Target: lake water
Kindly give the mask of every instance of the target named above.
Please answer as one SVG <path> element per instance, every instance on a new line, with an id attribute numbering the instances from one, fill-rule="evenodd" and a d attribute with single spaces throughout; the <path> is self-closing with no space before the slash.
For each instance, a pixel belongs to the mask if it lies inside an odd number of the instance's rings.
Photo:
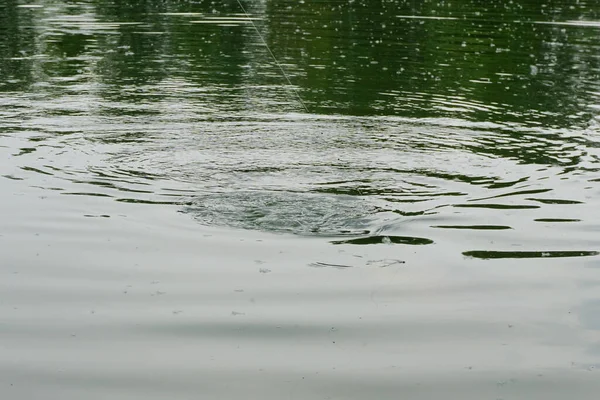
<path id="1" fill-rule="evenodd" d="M 6 399 L 254 399 L 596 399 L 600 384 L 600 7 L 596 1 L 374 1 L 202 1 L 128 0 L 38 1 L 0 0 L 0 394 Z"/>

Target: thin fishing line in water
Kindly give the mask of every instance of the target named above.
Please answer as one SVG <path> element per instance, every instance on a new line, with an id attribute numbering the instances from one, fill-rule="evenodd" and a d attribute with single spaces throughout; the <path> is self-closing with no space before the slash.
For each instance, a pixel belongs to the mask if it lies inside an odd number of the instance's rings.
<path id="1" fill-rule="evenodd" d="M 263 44 L 268 51 L 270 55 L 280 70 L 285 78 L 291 89 L 295 94 L 300 103 L 307 113 L 309 113 L 308 107 L 306 105 L 299 93 L 294 87 L 290 79 L 285 71 L 273 53 L 251 17 L 250 16 L 243 5 L 240 0 L 236 0 L 245 16 L 250 22 L 261 40 Z"/>

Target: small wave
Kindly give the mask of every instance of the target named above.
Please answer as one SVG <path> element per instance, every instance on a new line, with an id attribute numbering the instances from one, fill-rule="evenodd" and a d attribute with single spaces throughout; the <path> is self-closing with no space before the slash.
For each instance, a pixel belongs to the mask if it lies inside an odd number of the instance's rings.
<path id="1" fill-rule="evenodd" d="M 554 258 L 575 257 L 596 256 L 600 254 L 598 251 L 467 251 L 462 254 L 468 257 L 483 259 L 499 259 L 522 258 Z"/>
<path id="2" fill-rule="evenodd" d="M 387 236 L 379 235 L 371 235 L 369 236 L 346 240 L 338 241 L 332 241 L 331 244 L 352 244 L 357 245 L 380 244 L 395 244 L 418 245 L 426 245 L 434 243 L 433 240 L 425 238 L 402 236 L 395 236 L 391 235 Z"/>

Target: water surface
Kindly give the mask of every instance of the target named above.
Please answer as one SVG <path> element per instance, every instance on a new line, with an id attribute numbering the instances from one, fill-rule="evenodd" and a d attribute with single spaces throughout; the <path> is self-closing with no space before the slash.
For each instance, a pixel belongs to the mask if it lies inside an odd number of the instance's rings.
<path id="1" fill-rule="evenodd" d="M 259 392 L 264 398 L 395 398 L 436 399 L 451 392 L 458 398 L 592 398 L 599 387 L 598 253 L 600 244 L 600 9 L 595 2 L 481 1 L 353 1 L 331 2 L 273 1 L 48 1 L 35 3 L 0 1 L 0 244 L 2 284 L 0 386 L 12 398 L 52 397 L 71 398 L 196 398 L 200 390 L 211 398 L 233 398 Z"/>

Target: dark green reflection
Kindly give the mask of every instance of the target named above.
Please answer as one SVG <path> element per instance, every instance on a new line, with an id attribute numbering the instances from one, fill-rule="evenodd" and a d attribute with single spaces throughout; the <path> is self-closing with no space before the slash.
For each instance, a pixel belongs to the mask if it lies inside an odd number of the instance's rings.
<path id="1" fill-rule="evenodd" d="M 413 237 L 399 236 L 395 236 L 373 235 L 373 236 L 337 241 L 331 241 L 332 244 L 353 244 L 357 245 L 380 244 L 395 244 L 418 245 L 425 245 L 434 243 L 432 240 L 424 238 Z"/>
<path id="2" fill-rule="evenodd" d="M 573 219 L 553 218 L 539 218 L 541 219 L 536 219 L 533 221 L 538 222 L 558 223 L 565 222 L 579 222 L 582 220 L 578 219 Z"/>
<path id="3" fill-rule="evenodd" d="M 563 116 L 589 112 L 581 106 L 597 96 L 578 86 L 576 82 L 598 88 L 600 60 L 584 45 L 598 42 L 600 31 L 584 27 L 544 25 L 537 22 L 588 19 L 596 19 L 600 9 L 598 3 L 570 1 L 560 3 L 530 0 L 510 3 L 501 0 L 437 2 L 394 1 L 386 2 L 371 0 L 343 3 L 286 1 L 267 2 L 270 35 L 269 42 L 275 53 L 300 69 L 302 92 L 315 111 L 357 114 L 397 114 L 418 117 L 462 115 L 477 120 L 509 121 L 526 119 L 531 122 L 567 126 Z M 586 70 L 573 74 L 573 68 Z"/>
<path id="4" fill-rule="evenodd" d="M 495 259 L 518 258 L 548 258 L 571 257 L 595 256 L 600 254 L 599 252 L 595 251 L 467 251 L 462 254 L 469 257 L 484 259 Z"/>
<path id="5" fill-rule="evenodd" d="M 528 200 L 535 201 L 540 203 L 547 204 L 567 205 L 568 204 L 584 204 L 582 203 L 584 202 L 575 200 L 557 199 L 551 199 L 531 198 L 526 199 Z"/>
<path id="6" fill-rule="evenodd" d="M 513 229 L 509 226 L 497 225 L 436 225 L 432 228 L 451 229 L 455 229 L 474 230 L 508 230 Z"/>
<path id="7" fill-rule="evenodd" d="M 505 204 L 457 204 L 453 207 L 464 208 L 475 208 L 498 209 L 512 210 L 523 209 L 535 209 L 540 208 L 540 206 L 534 205 L 523 205 L 515 204 L 517 205 Z"/>
<path id="8" fill-rule="evenodd" d="M 594 114 L 589 104 L 597 104 L 600 85 L 600 61 L 594 49 L 600 39 L 600 30 L 580 22 L 599 20 L 600 3 L 571 0 L 560 2 L 530 0 L 508 3 L 504 0 L 433 2 L 363 0 L 350 2 L 299 2 L 294 0 L 242 1 L 275 56 L 313 113 L 364 115 L 396 115 L 408 117 L 455 117 L 477 121 L 518 122 L 533 126 L 569 127 L 586 124 Z M 166 2 L 162 0 L 86 0 L 56 7 L 24 8 L 15 0 L 4 0 L 0 5 L 0 90 L 10 90 L 56 78 L 77 77 L 85 81 L 102 83 L 101 92 L 115 100 L 159 100 L 147 92 L 122 89 L 122 85 L 145 85 L 180 78 L 199 87 L 222 85 L 227 89 L 210 99 L 231 110 L 247 107 L 248 97 L 267 96 L 277 110 L 303 110 L 276 64 L 249 21 L 239 21 L 242 10 L 237 1 Z M 564 159 L 547 151 L 547 144 L 541 142 L 516 152 L 509 142 L 497 149 L 513 156 L 561 163 Z M 519 140 L 520 133 L 515 132 L 512 139 Z M 219 17 L 228 23 L 214 23 Z"/>
<path id="9" fill-rule="evenodd" d="M 18 8 L 19 2 L 15 0 L 4 0 L 0 2 L 0 92 L 5 91 L 19 90 L 25 88 L 34 81 L 32 63 L 28 58 L 34 53 L 36 36 L 35 28 L 33 23 L 34 13 L 24 11 Z"/>

